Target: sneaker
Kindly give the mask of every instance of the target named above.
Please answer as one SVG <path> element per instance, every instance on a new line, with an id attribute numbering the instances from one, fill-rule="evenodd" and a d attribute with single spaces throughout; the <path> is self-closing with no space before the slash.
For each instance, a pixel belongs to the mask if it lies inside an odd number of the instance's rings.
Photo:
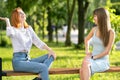
<path id="1" fill-rule="evenodd" d="M 36 77 L 32 80 L 43 80 L 40 78 Z"/>

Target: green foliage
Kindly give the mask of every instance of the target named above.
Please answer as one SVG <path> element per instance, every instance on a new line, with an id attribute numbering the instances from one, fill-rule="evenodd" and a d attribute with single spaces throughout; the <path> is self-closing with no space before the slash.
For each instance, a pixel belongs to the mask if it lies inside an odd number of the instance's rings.
<path id="1" fill-rule="evenodd" d="M 111 25 L 114 30 L 115 30 L 116 36 L 115 42 L 116 42 L 120 40 L 120 15 L 117 15 L 113 12 L 115 12 L 115 9 L 108 9 L 110 13 Z"/>
<path id="2" fill-rule="evenodd" d="M 4 0 L 0 0 L 0 17 L 8 17 L 9 16 L 8 13 L 6 5 L 8 3 Z M 5 22 L 0 20 L 0 29 L 4 29 L 5 31 L 5 24 L 6 26 Z"/>
<path id="3" fill-rule="evenodd" d="M 120 0 L 111 0 L 111 2 L 119 2 Z"/>
<path id="4" fill-rule="evenodd" d="M 31 8 L 34 8 L 32 7 L 36 5 L 35 4 L 39 1 L 37 0 L 32 1 L 34 0 L 7 0 L 7 6 L 10 6 L 8 7 L 7 8 L 10 13 L 14 8 L 19 7 L 21 7 L 25 12 L 29 12 Z"/>
<path id="5" fill-rule="evenodd" d="M 71 15 L 68 15 L 67 12 L 67 0 L 33 0 L 35 1 L 31 0 L 0 0 L 0 16 L 6 17 L 10 17 L 11 11 L 15 8 L 19 6 L 20 7 L 24 10 L 27 15 L 28 19 L 27 17 L 27 22 L 35 29 L 37 33 L 42 33 L 44 36 L 44 31 L 48 24 L 48 22 L 47 17 L 48 19 L 47 7 L 50 7 L 51 9 L 51 23 L 57 26 L 62 26 L 62 24 L 67 23 L 67 17 Z M 83 0 L 85 1 L 89 1 L 90 3 L 90 4 L 87 15 L 86 16 L 86 22 L 85 27 L 86 25 L 88 29 L 92 29 L 91 28 L 93 25 L 92 18 L 91 18 L 92 12 L 95 8 L 102 7 L 106 6 L 110 8 L 115 8 L 116 11 L 112 12 L 113 20 L 111 20 L 112 26 L 115 29 L 117 37 L 116 40 L 117 42 L 119 39 L 119 24 L 118 20 L 119 22 L 119 16 L 114 15 L 113 13 L 118 14 L 119 14 L 120 10 L 119 5 L 120 7 L 120 3 L 119 0 Z M 78 15 L 77 17 L 78 11 L 78 6 L 76 6 L 75 10 L 75 14 L 73 18 L 73 24 L 77 24 L 76 25 L 79 23 L 78 20 Z M 0 22 L 0 27 L 2 27 L 2 29 L 5 29 L 5 22 L 4 24 L 1 20 Z M 72 0 L 68 0 L 70 1 L 70 5 L 72 4 Z M 91 19 L 92 20 L 89 20 L 87 19 Z M 81 14 L 80 12 L 79 14 Z M 80 24 L 82 24 L 81 22 Z"/>
<path id="6" fill-rule="evenodd" d="M 7 36 L 3 36 L 0 42 L 0 46 L 3 47 L 7 47 L 11 45 L 11 41 L 10 40 Z"/>

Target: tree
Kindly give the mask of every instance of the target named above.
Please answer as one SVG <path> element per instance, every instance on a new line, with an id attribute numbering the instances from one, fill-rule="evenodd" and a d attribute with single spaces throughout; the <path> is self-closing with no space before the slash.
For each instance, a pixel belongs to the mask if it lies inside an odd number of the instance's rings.
<path id="1" fill-rule="evenodd" d="M 53 42 L 53 34 L 52 21 L 52 15 L 53 11 L 52 13 L 52 8 L 54 4 L 51 4 L 56 0 L 43 0 L 43 4 L 45 7 L 47 11 L 47 16 L 48 14 L 47 18 L 48 22 L 47 28 L 48 34 L 48 40 L 49 42 Z"/>
<path id="2" fill-rule="evenodd" d="M 7 5 L 8 7 L 9 5 L 8 10 L 10 13 L 14 8 L 19 7 L 21 7 L 25 12 L 29 12 L 32 7 L 36 5 L 35 4 L 39 1 L 37 0 L 32 1 L 34 0 L 7 0 Z"/>
<path id="3" fill-rule="evenodd" d="M 63 23 L 60 23 L 60 21 L 66 19 L 64 17 L 66 14 L 65 15 L 66 11 L 64 14 L 64 8 L 65 10 L 64 3 L 66 1 L 60 0 L 50 0 L 52 1 L 47 0 L 43 0 L 43 3 L 46 8 L 47 12 L 48 17 L 47 15 L 48 23 L 47 29 L 48 31 L 48 40 L 49 42 L 53 42 L 53 26 L 52 28 L 53 24 L 56 28 L 55 27 L 56 31 L 56 40 L 57 38 L 57 27 L 61 24 Z"/>
<path id="4" fill-rule="evenodd" d="M 112 6 L 110 7 L 116 10 L 115 14 L 118 15 L 120 15 L 120 0 L 111 0 Z"/>
<path id="5" fill-rule="evenodd" d="M 54 6 L 55 4 L 54 8 L 51 9 L 53 9 L 52 14 L 52 22 L 55 27 L 55 32 L 56 42 L 58 45 L 58 29 L 62 27 L 61 26 L 66 22 L 67 12 L 67 8 L 66 10 L 67 7 L 65 1 L 61 0 L 57 1 L 59 0 L 55 0 L 58 2 L 54 2 Z"/>
<path id="6" fill-rule="evenodd" d="M 85 20 L 86 12 L 88 8 L 89 4 L 89 1 L 87 0 L 78 0 L 78 45 L 80 45 L 84 43 L 84 30 Z"/>
<path id="7" fill-rule="evenodd" d="M 5 15 L 8 15 L 8 12 L 6 10 L 7 6 L 6 8 L 6 1 L 2 0 L 0 0 L 0 9 L 1 13 L 0 11 L 0 17 L 9 17 Z M 0 20 L 0 47 L 2 43 L 3 44 L 5 44 L 1 42 L 6 40 L 4 40 L 3 30 L 7 29 L 6 28 L 5 26 L 6 26 L 5 22 Z"/>
<path id="8" fill-rule="evenodd" d="M 51 17 L 52 11 L 51 13 L 51 9 L 48 5 L 47 9 L 48 13 L 47 12 L 48 16 L 48 24 L 47 28 L 48 34 L 48 40 L 49 42 L 53 42 L 53 31 L 52 26 Z"/>
<path id="9" fill-rule="evenodd" d="M 71 44 L 71 37 L 70 39 L 71 30 L 72 22 L 73 14 L 75 7 L 76 0 L 73 0 L 73 3 L 71 7 L 70 8 L 71 3 L 70 5 L 70 0 L 67 0 L 67 4 L 68 14 L 68 24 L 67 22 L 68 26 L 66 38 L 65 44 L 66 46 L 70 46 Z"/>

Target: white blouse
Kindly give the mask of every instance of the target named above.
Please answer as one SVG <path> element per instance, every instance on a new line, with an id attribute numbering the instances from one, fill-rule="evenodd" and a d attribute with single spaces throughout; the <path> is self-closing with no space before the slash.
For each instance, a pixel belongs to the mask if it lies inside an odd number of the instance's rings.
<path id="1" fill-rule="evenodd" d="M 7 20 L 6 21 L 7 27 L 6 31 L 7 37 L 8 35 L 11 39 L 14 53 L 15 52 L 19 52 L 28 51 L 29 52 L 31 48 L 32 44 L 32 43 L 37 47 L 40 49 L 43 49 L 43 46 L 46 45 L 43 41 L 42 42 L 33 30 L 31 26 L 29 26 L 29 27 L 25 29 L 24 27 L 20 28 L 16 28 L 10 25 L 9 19 Z"/>

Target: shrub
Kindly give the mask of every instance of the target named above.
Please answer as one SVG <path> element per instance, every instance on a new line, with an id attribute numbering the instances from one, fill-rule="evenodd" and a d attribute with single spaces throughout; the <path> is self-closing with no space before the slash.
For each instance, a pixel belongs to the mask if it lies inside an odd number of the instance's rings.
<path id="1" fill-rule="evenodd" d="M 2 36 L 2 38 L 0 42 L 0 46 L 2 47 L 6 47 L 11 45 L 11 41 L 10 41 L 9 37 L 5 36 Z"/>

